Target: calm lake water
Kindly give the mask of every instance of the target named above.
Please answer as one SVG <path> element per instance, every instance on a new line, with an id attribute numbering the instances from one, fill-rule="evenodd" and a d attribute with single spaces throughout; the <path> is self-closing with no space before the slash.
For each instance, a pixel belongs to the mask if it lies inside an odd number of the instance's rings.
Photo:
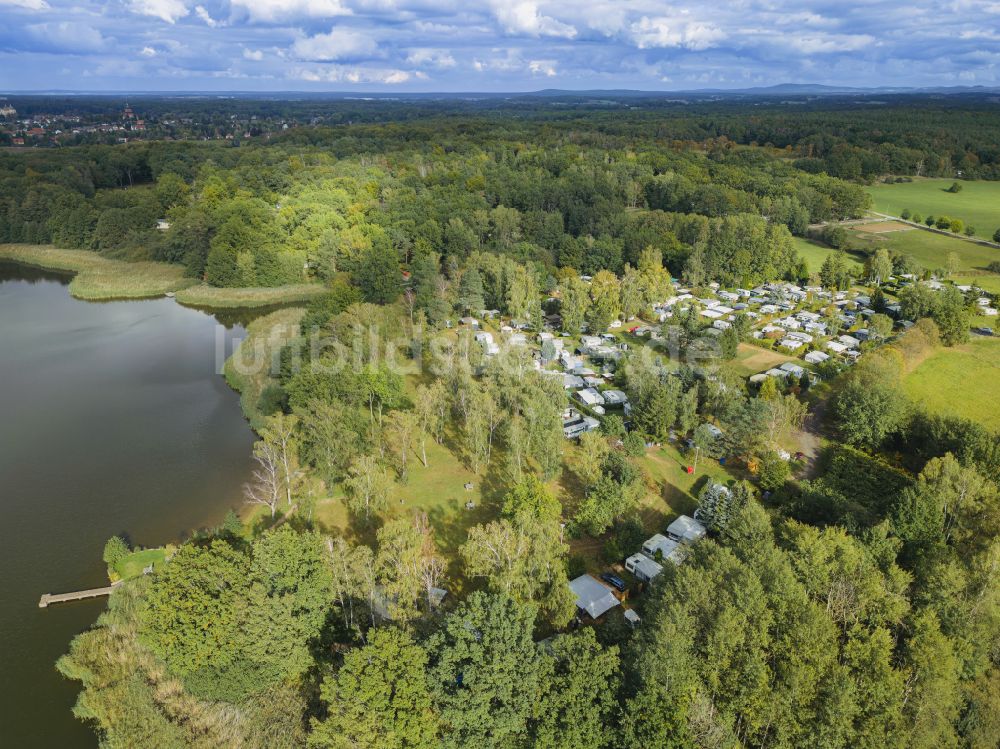
<path id="1" fill-rule="evenodd" d="M 180 306 L 170 299 L 89 304 L 69 297 L 68 277 L 0 262 L 0 642 L 0 747 L 96 747 L 94 734 L 70 714 L 79 684 L 62 679 L 53 666 L 74 635 L 92 624 L 105 605 L 103 600 L 37 607 L 40 595 L 107 585 L 107 575 L 101 556 L 105 540 L 121 532 L 137 545 L 150 546 L 181 540 L 191 529 L 219 523 L 228 507 L 240 507 L 240 486 L 249 477 L 252 434 L 241 414 L 237 397 L 217 373 L 215 347 L 219 322 L 209 314 Z M 230 317 L 225 339 L 245 335 Z"/>

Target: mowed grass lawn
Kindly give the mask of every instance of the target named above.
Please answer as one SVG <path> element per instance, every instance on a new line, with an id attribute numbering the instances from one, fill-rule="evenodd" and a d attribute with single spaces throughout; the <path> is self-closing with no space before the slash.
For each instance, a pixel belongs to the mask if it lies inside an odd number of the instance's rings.
<path id="1" fill-rule="evenodd" d="M 975 337 L 969 343 L 937 351 L 926 359 L 904 379 L 904 390 L 910 398 L 932 411 L 944 414 L 955 414 L 978 422 L 992 429 L 1000 429 L 1000 339 Z"/>
<path id="2" fill-rule="evenodd" d="M 990 238 L 1000 226 L 1000 181 L 958 181 L 963 188 L 959 193 L 945 192 L 956 180 L 929 178 L 906 183 L 873 185 L 866 188 L 873 200 L 873 210 L 897 216 L 906 208 L 918 212 L 925 218 L 930 215 L 962 219 L 967 225 L 971 224 L 979 237 Z"/>
<path id="3" fill-rule="evenodd" d="M 167 555 L 167 548 L 159 548 L 145 549 L 131 552 L 115 566 L 115 570 L 121 579 L 127 579 L 141 575 L 147 566 L 153 565 L 156 570 L 166 563 Z"/>
<path id="4" fill-rule="evenodd" d="M 749 376 L 777 367 L 786 362 L 794 362 L 800 366 L 806 366 L 802 361 L 793 356 L 745 343 L 740 343 L 737 350 L 737 355 L 731 364 L 737 370 Z"/>
<path id="5" fill-rule="evenodd" d="M 876 232 L 869 230 L 854 229 L 850 231 L 856 243 L 869 251 L 884 247 L 890 251 L 911 255 L 925 268 L 933 270 L 946 267 L 948 255 L 953 252 L 959 256 L 960 270 L 953 279 L 960 283 L 974 283 L 989 291 L 1000 292 L 1000 275 L 987 271 L 988 263 L 1000 260 L 1000 249 L 955 237 L 914 228 L 888 232 Z"/>

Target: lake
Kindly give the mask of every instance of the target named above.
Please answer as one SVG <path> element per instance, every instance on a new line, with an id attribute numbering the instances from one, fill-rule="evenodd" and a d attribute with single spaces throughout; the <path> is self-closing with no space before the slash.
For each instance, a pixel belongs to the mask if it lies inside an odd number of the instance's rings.
<path id="1" fill-rule="evenodd" d="M 80 684 L 63 679 L 53 666 L 74 635 L 91 625 L 105 606 L 105 599 L 37 608 L 40 595 L 102 586 L 108 583 L 101 550 L 109 535 L 124 533 L 133 544 L 155 546 L 182 540 L 192 529 L 217 524 L 229 508 L 241 506 L 241 486 L 249 477 L 253 435 L 241 413 L 237 396 L 217 373 L 216 340 L 220 334 L 231 352 L 233 338 L 246 334 L 230 315 L 225 329 L 211 314 L 182 307 L 171 299 L 90 303 L 71 298 L 66 287 L 70 277 L 0 262 L 0 645 L 0 745 L 14 747 L 94 747 L 97 743 L 92 731 L 70 714 Z"/>

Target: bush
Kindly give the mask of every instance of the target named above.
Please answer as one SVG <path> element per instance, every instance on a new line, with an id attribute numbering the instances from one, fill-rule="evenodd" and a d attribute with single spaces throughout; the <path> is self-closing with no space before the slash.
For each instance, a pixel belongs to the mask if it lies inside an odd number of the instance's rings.
<path id="1" fill-rule="evenodd" d="M 624 437 L 623 442 L 624 452 L 631 457 L 641 457 L 645 452 L 645 442 L 642 436 L 637 432 L 631 432 Z"/>
<path id="2" fill-rule="evenodd" d="M 911 217 L 911 212 L 908 208 L 904 208 L 900 214 L 901 218 L 905 220 L 909 220 Z"/>
<path id="3" fill-rule="evenodd" d="M 953 182 L 951 186 L 947 188 L 947 192 L 952 193 L 956 193 L 960 192 L 963 188 L 961 184 L 957 182 Z"/>
<path id="4" fill-rule="evenodd" d="M 624 440 L 626 435 L 626 431 L 623 419 L 619 414 L 612 414 L 605 417 L 601 424 L 601 429 L 602 433 L 609 437 L 616 437 Z"/>
<path id="5" fill-rule="evenodd" d="M 572 580 L 587 572 L 586 562 L 586 558 L 578 554 L 573 554 L 568 557 L 566 562 L 568 578 Z"/>
<path id="6" fill-rule="evenodd" d="M 822 234 L 823 241 L 831 247 L 838 249 L 844 249 L 847 245 L 849 237 L 845 229 L 839 226 L 827 226 L 824 230 Z"/>
<path id="7" fill-rule="evenodd" d="M 262 390 L 258 403 L 258 410 L 265 416 L 270 416 L 286 410 L 288 402 L 288 398 L 287 394 L 281 386 L 276 384 L 270 384 Z"/>
<path id="8" fill-rule="evenodd" d="M 915 223 L 922 223 L 923 219 L 922 215 L 918 212 L 914 212 L 909 219 Z"/>
<path id="9" fill-rule="evenodd" d="M 129 544 L 121 537 L 116 535 L 109 538 L 104 547 L 103 554 L 103 561 L 108 565 L 109 574 L 111 574 L 120 562 L 129 555 L 130 551 Z"/>
<path id="10" fill-rule="evenodd" d="M 639 519 L 635 517 L 628 517 L 616 523 L 613 527 L 611 535 L 602 550 L 602 558 L 609 563 L 618 562 L 637 551 L 647 536 Z"/>
<path id="11" fill-rule="evenodd" d="M 773 491 L 783 486 L 790 476 L 790 468 L 788 462 L 784 460 L 775 452 L 769 451 L 760 457 L 758 480 L 762 490 Z"/>
<path id="12" fill-rule="evenodd" d="M 971 237 L 975 235 L 975 230 L 974 226 L 970 225 L 966 225 L 964 231 L 965 235 Z"/>

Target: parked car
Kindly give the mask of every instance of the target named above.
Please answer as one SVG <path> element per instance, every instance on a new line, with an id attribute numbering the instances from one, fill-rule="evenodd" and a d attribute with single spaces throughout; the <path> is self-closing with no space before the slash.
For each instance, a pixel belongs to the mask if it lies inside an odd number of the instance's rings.
<path id="1" fill-rule="evenodd" d="M 611 573 L 603 573 L 600 577 L 602 581 L 603 581 L 610 585 L 620 592 L 624 592 L 627 586 L 623 579 Z"/>

